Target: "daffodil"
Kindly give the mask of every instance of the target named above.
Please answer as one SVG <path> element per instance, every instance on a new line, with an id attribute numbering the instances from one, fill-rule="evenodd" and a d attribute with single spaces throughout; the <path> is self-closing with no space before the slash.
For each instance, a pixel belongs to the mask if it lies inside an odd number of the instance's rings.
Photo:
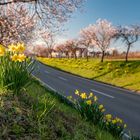
<path id="1" fill-rule="evenodd" d="M 114 119 L 113 121 L 112 119 L 112 123 L 115 124 L 118 122 Z"/>
<path id="2" fill-rule="evenodd" d="M 3 56 L 5 52 L 5 48 L 1 45 L 0 46 L 0 56 Z"/>
<path id="3" fill-rule="evenodd" d="M 77 90 L 76 89 L 75 94 L 79 96 L 79 91 Z"/>
<path id="4" fill-rule="evenodd" d="M 120 119 L 120 123 L 123 123 L 123 120 Z"/>
<path id="5" fill-rule="evenodd" d="M 116 121 L 122 124 L 123 123 L 122 119 L 121 119 L 117 117 L 116 116 Z"/>
<path id="6" fill-rule="evenodd" d="M 17 43 L 17 51 L 21 53 L 23 53 L 25 49 L 25 47 L 23 43 Z"/>
<path id="7" fill-rule="evenodd" d="M 25 61 L 26 57 L 24 54 L 19 54 L 18 57 L 18 61 L 21 62 Z"/>
<path id="8" fill-rule="evenodd" d="M 101 110 L 105 107 L 102 105 L 103 104 L 99 105 L 99 109 Z"/>
<path id="9" fill-rule="evenodd" d="M 96 102 L 98 100 L 97 96 L 94 96 L 94 101 Z"/>
<path id="10" fill-rule="evenodd" d="M 67 98 L 71 100 L 72 98 L 72 96 L 68 96 Z"/>
<path id="11" fill-rule="evenodd" d="M 80 97 L 83 99 L 86 99 L 87 97 L 86 93 L 81 93 Z"/>
<path id="12" fill-rule="evenodd" d="M 112 117 L 112 115 L 111 114 L 107 114 L 105 117 L 107 121 L 110 121 Z"/>
<path id="13" fill-rule="evenodd" d="M 102 109 L 101 112 L 105 112 L 105 109 Z"/>
<path id="14" fill-rule="evenodd" d="M 17 54 L 13 54 L 15 55 L 11 56 L 12 61 L 17 62 L 18 60 L 18 55 Z"/>
<path id="15" fill-rule="evenodd" d="M 128 125 L 124 124 L 124 128 L 128 127 L 126 126 Z"/>
<path id="16" fill-rule="evenodd" d="M 86 102 L 89 106 L 90 104 L 91 106 L 92 102 L 91 100 L 87 100 Z"/>
<path id="17" fill-rule="evenodd" d="M 89 98 L 93 97 L 93 93 L 90 93 L 89 96 Z"/>
<path id="18" fill-rule="evenodd" d="M 12 44 L 8 46 L 8 50 L 11 52 L 17 52 L 17 46 L 13 44 Z"/>

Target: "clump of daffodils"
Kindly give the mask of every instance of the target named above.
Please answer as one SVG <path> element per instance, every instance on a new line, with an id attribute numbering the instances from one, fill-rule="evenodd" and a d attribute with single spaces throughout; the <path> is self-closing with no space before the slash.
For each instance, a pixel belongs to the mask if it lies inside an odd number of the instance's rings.
<path id="1" fill-rule="evenodd" d="M 11 52 L 15 52 L 20 53 L 18 52 L 23 53 L 25 50 L 25 45 L 22 43 L 18 43 L 16 44 L 12 44 L 8 46 L 8 50 Z"/>
<path id="2" fill-rule="evenodd" d="M 7 53 L 9 53 L 10 57 L 11 60 L 15 62 L 21 62 L 25 61 L 26 57 L 24 54 L 25 49 L 25 45 L 22 43 L 18 43 L 16 44 L 12 44 L 8 46 L 8 48 L 3 47 L 5 46 L 0 45 L 0 56 L 3 56 Z"/>
<path id="3" fill-rule="evenodd" d="M 26 57 L 24 53 L 25 49 L 25 45 L 22 43 L 18 43 L 16 44 L 12 44 L 8 46 L 3 47 L 5 46 L 0 45 L 0 73 L 1 71 L 0 78 L 0 84 L 3 88 L 7 88 L 7 90 L 9 90 L 13 91 L 14 94 L 19 94 L 21 89 L 28 83 L 29 83 L 30 76 L 34 68 L 34 60 L 33 60 L 30 58 L 26 59 Z"/>
<path id="4" fill-rule="evenodd" d="M 25 51 L 25 45 L 22 43 L 18 43 L 16 44 L 12 44 L 8 46 L 8 51 L 12 54 L 11 59 L 12 61 L 17 62 L 21 62 L 25 61 L 26 57 L 23 52 Z"/>
<path id="5" fill-rule="evenodd" d="M 15 55 L 11 56 L 12 61 L 17 62 L 21 62 L 25 61 L 26 57 L 24 54 L 13 54 Z"/>
<path id="6" fill-rule="evenodd" d="M 72 100 L 73 99 L 76 107 L 79 112 L 83 118 L 87 119 L 89 121 L 93 122 L 94 125 L 97 125 L 103 129 L 110 132 L 113 136 L 121 137 L 123 133 L 124 128 L 128 127 L 124 124 L 123 120 L 117 117 L 114 117 L 110 114 L 105 114 L 105 109 L 103 105 L 98 103 L 98 99 L 97 96 L 92 93 L 86 94 L 88 93 L 82 92 L 81 92 L 78 90 L 76 90 L 75 93 L 75 95 L 79 98 L 76 100 L 72 98 L 72 96 L 68 99 Z"/>

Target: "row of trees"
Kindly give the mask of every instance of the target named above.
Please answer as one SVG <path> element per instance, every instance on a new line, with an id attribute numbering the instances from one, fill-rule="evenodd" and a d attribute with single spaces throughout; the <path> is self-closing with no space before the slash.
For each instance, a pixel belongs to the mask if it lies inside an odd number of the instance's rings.
<path id="1" fill-rule="evenodd" d="M 85 52 L 85 49 L 87 54 L 86 56 L 88 61 L 88 52 L 89 48 L 95 48 L 99 49 L 102 55 L 101 56 L 101 63 L 102 61 L 103 63 L 106 52 L 109 48 L 111 43 L 116 40 L 120 39 L 125 43 L 127 47 L 126 56 L 126 61 L 128 61 L 128 56 L 130 49 L 133 45 L 134 43 L 138 41 L 140 34 L 140 26 L 136 25 L 130 26 L 121 27 L 123 26 L 116 27 L 106 20 L 101 20 L 97 20 L 96 24 L 90 25 L 79 32 L 79 38 L 77 39 L 69 40 L 61 44 L 59 44 L 55 46 L 57 51 L 63 53 L 68 57 L 69 57 L 70 52 L 76 59 L 76 53 L 77 49 L 81 53 Z"/>
<path id="2" fill-rule="evenodd" d="M 1 0 L 0 3 L 0 44 L 6 45 L 15 42 L 20 42 L 24 41 L 26 43 L 31 43 L 32 39 L 36 39 L 35 33 L 39 30 L 39 34 L 42 39 L 46 44 L 47 48 L 47 53 L 51 56 L 54 46 L 56 51 L 63 52 L 68 58 L 71 55 L 76 58 L 77 57 L 76 52 L 79 51 L 81 56 L 83 52 L 88 60 L 88 50 L 95 47 L 99 49 L 102 54 L 101 61 L 103 62 L 106 52 L 110 45 L 113 40 L 121 39 L 127 45 L 126 62 L 128 59 L 128 54 L 130 49 L 136 41 L 138 41 L 140 34 L 140 26 L 136 25 L 135 26 L 123 27 L 122 26 L 118 27 L 114 27 L 111 23 L 106 20 L 98 20 L 96 23 L 85 28 L 80 31 L 78 39 L 69 40 L 61 44 L 55 44 L 54 35 L 55 35 L 54 30 L 61 24 L 69 18 L 71 13 L 78 7 L 79 7 L 84 0 L 68 0 L 70 1 L 64 0 L 25 0 Z"/>

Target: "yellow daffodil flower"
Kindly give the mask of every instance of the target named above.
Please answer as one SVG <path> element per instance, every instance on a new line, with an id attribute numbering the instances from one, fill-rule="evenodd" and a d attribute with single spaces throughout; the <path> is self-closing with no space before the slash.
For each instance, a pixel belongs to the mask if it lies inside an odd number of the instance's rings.
<path id="1" fill-rule="evenodd" d="M 25 61 L 26 57 L 24 54 L 19 54 L 18 57 L 18 61 L 21 62 Z"/>
<path id="2" fill-rule="evenodd" d="M 108 114 L 104 117 L 108 120 L 106 121 L 110 121 L 112 117 L 112 115 L 110 114 Z"/>
<path id="3" fill-rule="evenodd" d="M 126 126 L 128 125 L 124 124 L 124 128 L 128 127 Z"/>
<path id="4" fill-rule="evenodd" d="M 18 60 L 18 55 L 17 54 L 13 54 L 15 55 L 11 56 L 12 61 L 17 62 Z"/>
<path id="5" fill-rule="evenodd" d="M 23 53 L 25 51 L 25 47 L 23 43 L 17 43 L 17 50 L 18 52 Z"/>
<path id="6" fill-rule="evenodd" d="M 83 99 L 86 99 L 87 97 L 86 93 L 81 93 L 80 97 Z"/>
<path id="7" fill-rule="evenodd" d="M 72 98 L 72 96 L 68 96 L 67 98 L 71 100 Z"/>
<path id="8" fill-rule="evenodd" d="M 94 96 L 94 101 L 96 102 L 98 100 L 97 96 Z"/>
<path id="9" fill-rule="evenodd" d="M 118 122 L 114 119 L 113 121 L 112 119 L 112 123 L 115 124 Z"/>
<path id="10" fill-rule="evenodd" d="M 105 107 L 103 105 L 99 105 L 99 109 L 101 110 Z"/>
<path id="11" fill-rule="evenodd" d="M 92 102 L 91 100 L 87 100 L 86 102 L 89 106 L 90 104 L 91 106 Z"/>
<path id="12" fill-rule="evenodd" d="M 8 50 L 11 52 L 17 52 L 17 46 L 13 44 L 12 44 L 8 46 Z"/>
<path id="13" fill-rule="evenodd" d="M 122 124 L 123 123 L 122 119 L 121 119 L 117 117 L 116 116 L 116 121 Z"/>
<path id="14" fill-rule="evenodd" d="M 5 50 L 5 49 L 1 44 L 0 46 L 0 56 L 4 56 Z"/>
<path id="15" fill-rule="evenodd" d="M 90 93 L 89 96 L 89 98 L 93 97 L 93 93 Z"/>
<path id="16" fill-rule="evenodd" d="M 75 94 L 79 96 L 79 91 L 77 90 L 76 89 Z"/>
<path id="17" fill-rule="evenodd" d="M 105 112 L 105 109 L 102 109 L 101 112 Z"/>

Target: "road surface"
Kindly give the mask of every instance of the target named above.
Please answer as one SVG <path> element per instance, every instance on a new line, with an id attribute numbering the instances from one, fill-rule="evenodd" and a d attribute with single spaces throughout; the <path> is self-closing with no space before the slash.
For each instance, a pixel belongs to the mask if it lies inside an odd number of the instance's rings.
<path id="1" fill-rule="evenodd" d="M 70 74 L 63 72 L 37 62 L 37 67 L 38 67 L 34 75 L 42 81 L 49 87 L 54 90 L 59 92 L 60 93 L 65 96 L 70 96 L 71 94 L 74 98 L 75 97 L 75 93 L 74 95 L 76 89 L 80 90 L 82 92 L 86 92 L 88 93 L 92 92 L 99 97 L 99 102 L 103 104 L 105 107 L 107 112 L 119 117 L 123 119 L 127 125 L 129 130 L 134 134 L 138 136 L 140 136 L 140 95 L 136 94 L 131 91 L 120 88 L 102 83 L 100 82 L 90 80 L 83 78 Z"/>

